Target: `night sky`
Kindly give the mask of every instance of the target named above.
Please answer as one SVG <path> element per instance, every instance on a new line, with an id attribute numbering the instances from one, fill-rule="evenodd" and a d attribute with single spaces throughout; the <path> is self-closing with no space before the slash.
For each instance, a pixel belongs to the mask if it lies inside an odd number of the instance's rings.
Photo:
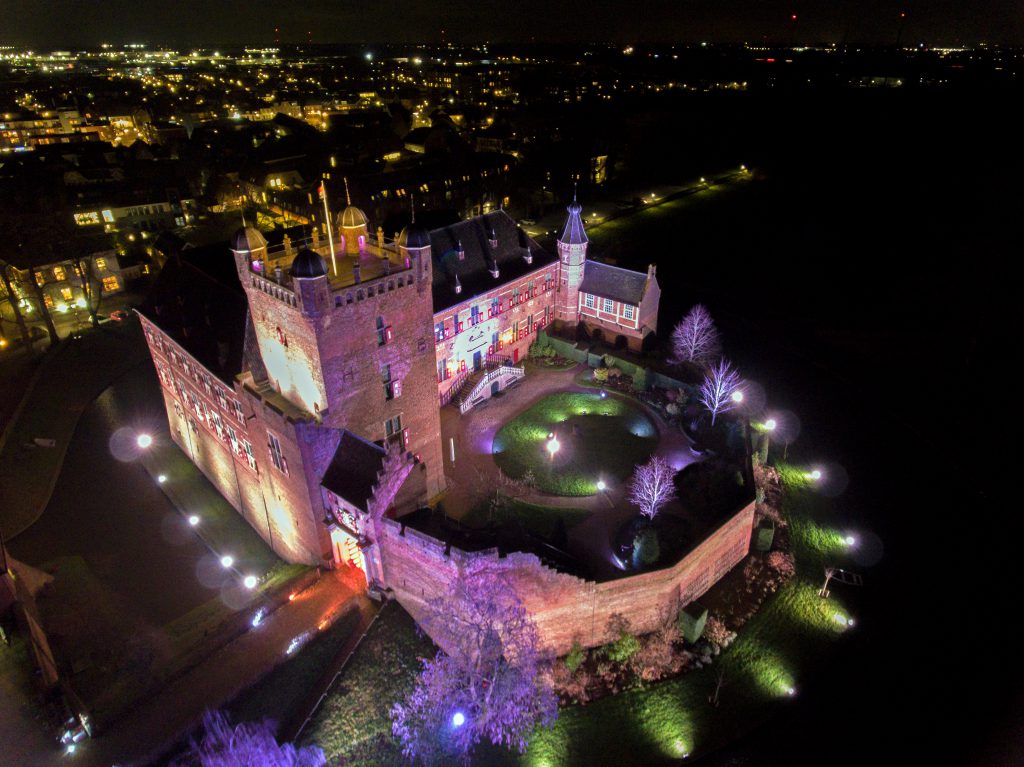
<path id="1" fill-rule="evenodd" d="M 956 45 L 982 42 L 1024 44 L 1024 14 L 1019 3 L 1006 0 L 933 0 L 926 2 L 887 0 L 679 0 L 558 2 L 554 0 L 444 0 L 440 2 L 414 2 L 410 0 L 304 0 L 300 2 L 273 2 L 269 0 L 1 0 L 0 45 L 31 46 L 39 49 L 144 42 L 154 45 L 192 46 L 275 43 L 275 26 L 279 26 L 281 43 L 304 42 L 310 34 L 314 43 L 441 41 L 442 37 L 455 42 L 598 42 L 634 43 L 676 41 L 819 43 L 892 44 L 897 39 L 900 10 L 908 13 L 902 44 Z M 790 30 L 790 16 L 797 13 L 797 29 Z"/>

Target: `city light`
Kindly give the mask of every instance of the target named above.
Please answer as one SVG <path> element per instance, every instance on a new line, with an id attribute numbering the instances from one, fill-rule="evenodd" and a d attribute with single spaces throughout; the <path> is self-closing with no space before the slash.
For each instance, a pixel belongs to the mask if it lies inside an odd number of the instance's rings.
<path id="1" fill-rule="evenodd" d="M 255 588 L 258 581 L 255 575 L 249 575 L 244 578 L 243 583 L 246 588 L 251 590 Z"/>
<path id="2" fill-rule="evenodd" d="M 152 444 L 153 440 L 152 436 L 147 433 L 142 433 L 137 436 L 136 442 L 139 447 L 143 449 L 149 448 Z"/>
<path id="3" fill-rule="evenodd" d="M 234 561 L 233 557 L 230 555 L 225 555 L 220 558 L 220 563 L 223 568 L 228 569 L 233 565 Z"/>
<path id="4" fill-rule="evenodd" d="M 195 515 L 190 515 L 188 518 L 188 522 L 190 526 L 194 527 L 199 524 L 200 520 L 199 516 Z"/>

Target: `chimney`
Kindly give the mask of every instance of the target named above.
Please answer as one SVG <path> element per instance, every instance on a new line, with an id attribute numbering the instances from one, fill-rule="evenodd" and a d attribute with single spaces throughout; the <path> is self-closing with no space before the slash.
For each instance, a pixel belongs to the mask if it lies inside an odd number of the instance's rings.
<path id="1" fill-rule="evenodd" d="M 655 279 L 656 269 L 656 264 L 651 263 L 648 267 L 648 271 L 647 275 L 648 281 Z"/>
<path id="2" fill-rule="evenodd" d="M 533 256 L 532 258 L 532 253 L 528 247 L 523 247 L 523 257 L 524 261 L 528 264 L 532 264 Z"/>
<path id="3" fill-rule="evenodd" d="M 461 283 L 457 275 L 455 276 L 454 291 L 457 294 L 461 294 L 462 289 Z"/>
<path id="4" fill-rule="evenodd" d="M 490 273 L 495 279 L 499 278 L 500 273 L 498 265 L 495 259 L 491 257 L 488 268 Z"/>
<path id="5" fill-rule="evenodd" d="M 497 236 L 492 225 L 489 230 L 489 238 L 488 242 L 492 250 L 497 250 L 498 244 Z"/>
<path id="6" fill-rule="evenodd" d="M 458 241 L 457 255 L 459 261 L 465 261 L 465 251 L 462 243 L 460 238 Z"/>

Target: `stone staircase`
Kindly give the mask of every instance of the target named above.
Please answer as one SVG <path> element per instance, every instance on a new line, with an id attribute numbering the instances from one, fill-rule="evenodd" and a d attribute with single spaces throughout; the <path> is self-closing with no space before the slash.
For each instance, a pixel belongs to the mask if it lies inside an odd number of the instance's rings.
<path id="1" fill-rule="evenodd" d="M 499 391 L 503 391 L 513 385 L 525 376 L 524 366 L 515 366 L 506 358 L 489 358 L 480 370 L 475 371 L 461 384 L 459 393 L 452 398 L 452 402 L 457 405 L 462 415 L 475 406 L 490 397 L 492 385 L 497 382 Z"/>

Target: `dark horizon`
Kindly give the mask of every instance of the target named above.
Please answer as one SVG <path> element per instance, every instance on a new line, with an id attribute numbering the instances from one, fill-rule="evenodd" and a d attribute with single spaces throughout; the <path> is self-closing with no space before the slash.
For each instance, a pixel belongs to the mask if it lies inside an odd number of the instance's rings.
<path id="1" fill-rule="evenodd" d="M 889 0 L 870 4 L 796 1 L 770 8 L 753 0 L 698 1 L 684 8 L 665 0 L 645 3 L 642 10 L 622 17 L 623 4 L 606 0 L 552 4 L 528 0 L 509 8 L 493 0 L 449 0 L 440 13 L 437 5 L 395 0 L 362 7 L 344 7 L 330 0 L 312 0 L 302 3 L 261 3 L 261 8 L 235 0 L 227 0 L 216 5 L 190 0 L 170 4 L 144 0 L 135 3 L 113 0 L 98 6 L 69 0 L 10 0 L 0 46 L 53 49 L 146 43 L 152 46 L 189 47 L 290 44 L 356 44 L 370 41 L 406 44 L 451 42 L 464 44 L 493 43 L 649 44 L 700 43 L 895 45 L 945 47 L 1024 44 L 1024 18 L 1009 5 L 990 0 L 968 4 L 945 0 L 914 4 Z"/>

